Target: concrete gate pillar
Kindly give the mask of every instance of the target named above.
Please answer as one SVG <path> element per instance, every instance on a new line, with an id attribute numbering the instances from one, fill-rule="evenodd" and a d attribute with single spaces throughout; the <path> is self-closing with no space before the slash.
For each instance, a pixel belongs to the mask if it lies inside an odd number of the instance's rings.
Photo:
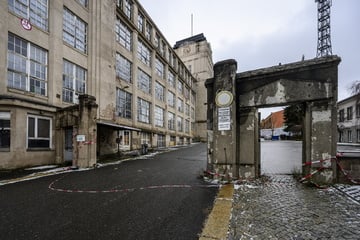
<path id="1" fill-rule="evenodd" d="M 306 108 L 304 122 L 304 127 L 303 158 L 303 162 L 306 163 L 303 169 L 303 173 L 317 173 L 312 175 L 313 180 L 318 183 L 329 183 L 334 182 L 336 173 L 336 164 L 331 160 L 336 156 L 337 142 L 337 118 L 331 116 L 336 116 L 336 104 L 332 101 L 319 101 L 317 102 L 310 102 L 306 103 Z"/>
<path id="2" fill-rule="evenodd" d="M 214 65 L 214 78 L 207 81 L 206 85 L 208 89 L 208 156 L 208 168 L 223 177 L 227 178 L 238 177 L 238 172 L 236 169 L 236 132 L 237 134 L 236 117 L 235 90 L 235 82 L 237 67 L 237 62 L 234 60 L 228 60 L 219 62 Z"/>
<path id="3" fill-rule="evenodd" d="M 252 178 L 260 176 L 260 154 L 259 131 L 259 125 L 258 112 L 257 108 L 253 107 L 247 108 L 240 108 L 239 112 L 238 125 L 239 130 L 238 151 L 239 157 L 238 162 L 239 176 L 242 178 Z"/>

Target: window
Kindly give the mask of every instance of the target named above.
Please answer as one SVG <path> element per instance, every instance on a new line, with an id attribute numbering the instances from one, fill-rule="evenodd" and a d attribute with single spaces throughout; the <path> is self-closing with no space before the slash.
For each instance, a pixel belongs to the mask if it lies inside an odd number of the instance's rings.
<path id="1" fill-rule="evenodd" d="M 188 116 L 190 116 L 190 105 L 189 104 L 185 104 L 185 114 Z"/>
<path id="2" fill-rule="evenodd" d="M 164 109 L 163 109 L 160 107 L 156 106 L 155 109 L 154 118 L 155 126 L 162 127 L 164 127 Z"/>
<path id="3" fill-rule="evenodd" d="M 88 6 L 88 0 L 77 0 L 83 7 L 87 8 Z"/>
<path id="4" fill-rule="evenodd" d="M 138 17 L 137 26 L 140 32 L 142 32 L 144 27 L 144 16 L 140 13 L 139 12 Z"/>
<path id="5" fill-rule="evenodd" d="M 147 21 L 146 25 L 145 36 L 149 41 L 151 41 L 152 29 L 151 23 L 150 25 Z"/>
<path id="6" fill-rule="evenodd" d="M 0 151 L 5 149 L 5 150 L 10 148 L 10 138 L 11 134 L 10 121 L 10 112 L 0 112 Z"/>
<path id="7" fill-rule="evenodd" d="M 25 19 L 29 19 L 32 25 L 33 25 L 42 29 L 43 30 L 47 31 L 48 29 L 48 0 L 34 0 L 30 1 L 24 0 L 8 0 L 9 11 L 10 11 L 20 16 Z"/>
<path id="8" fill-rule="evenodd" d="M 351 106 L 352 107 L 348 107 L 347 110 L 347 120 L 352 120 L 353 118 L 353 107 Z"/>
<path id="9" fill-rule="evenodd" d="M 195 119 L 195 110 L 192 106 L 191 111 L 191 118 L 194 119 Z"/>
<path id="10" fill-rule="evenodd" d="M 152 65 L 151 64 L 151 54 L 149 48 L 148 49 L 140 39 L 138 42 L 138 49 L 137 53 L 138 59 L 148 66 Z"/>
<path id="11" fill-rule="evenodd" d="M 132 16 L 132 6 L 133 4 L 131 0 L 117 0 L 117 5 L 125 14 L 130 20 Z"/>
<path id="12" fill-rule="evenodd" d="M 184 90 L 184 95 L 186 99 L 190 99 L 190 89 L 187 87 L 185 87 Z"/>
<path id="13" fill-rule="evenodd" d="M 194 92 L 191 94 L 191 102 L 194 106 L 195 104 L 195 102 L 196 96 Z"/>
<path id="14" fill-rule="evenodd" d="M 80 94 L 84 94 L 86 91 L 86 83 L 87 73 L 85 69 L 81 67 L 66 60 L 64 60 L 63 63 L 63 92 L 62 90 L 63 95 L 62 98 L 64 102 L 74 103 L 78 103 L 78 97 Z"/>
<path id="15" fill-rule="evenodd" d="M 158 76 L 162 78 L 165 78 L 165 67 L 163 63 L 157 58 L 155 60 L 155 71 Z"/>
<path id="16" fill-rule="evenodd" d="M 175 87 L 175 78 L 173 73 L 169 71 L 168 74 L 168 82 L 169 86 L 173 87 L 174 89 Z"/>
<path id="17" fill-rule="evenodd" d="M 189 120 L 185 120 L 185 133 L 189 133 L 190 131 L 190 121 Z"/>
<path id="18" fill-rule="evenodd" d="M 157 136 L 157 147 L 164 147 L 166 146 L 165 135 L 159 134 Z"/>
<path id="19" fill-rule="evenodd" d="M 358 129 L 356 130 L 357 136 L 357 142 L 360 142 L 360 129 Z"/>
<path id="20" fill-rule="evenodd" d="M 156 33 L 154 41 L 154 44 L 156 48 L 159 48 L 160 40 L 160 36 Z"/>
<path id="21" fill-rule="evenodd" d="M 9 33 L 8 38 L 8 72 L 7 76 L 8 82 L 8 87 L 22 90 L 45 96 L 47 96 L 47 88 L 48 52 L 41 48 L 14 35 Z"/>
<path id="22" fill-rule="evenodd" d="M 140 98 L 138 98 L 138 120 L 139 122 L 148 123 L 149 125 L 150 121 L 150 102 L 144 100 Z"/>
<path id="23" fill-rule="evenodd" d="M 130 131 L 128 130 L 120 130 L 119 133 L 118 137 L 120 141 L 119 144 L 125 147 L 130 147 Z"/>
<path id="24" fill-rule="evenodd" d="M 339 122 L 344 122 L 345 118 L 344 109 L 340 109 L 342 110 L 339 110 Z"/>
<path id="25" fill-rule="evenodd" d="M 84 53 L 86 53 L 87 41 L 87 27 L 86 23 L 77 16 L 72 13 L 71 11 L 66 8 L 64 8 L 63 19 L 63 40 L 68 44 L 75 48 Z"/>
<path id="26" fill-rule="evenodd" d="M 177 105 L 178 111 L 183 112 L 184 110 L 184 104 L 182 99 L 178 98 L 177 101 Z"/>
<path id="27" fill-rule="evenodd" d="M 116 110 L 117 116 L 124 118 L 131 119 L 132 117 L 132 94 L 129 93 L 123 90 L 118 88 L 117 90 L 116 97 Z"/>
<path id="28" fill-rule="evenodd" d="M 138 69 L 138 89 L 139 89 L 146 93 L 151 94 L 151 77 L 144 72 L 140 69 Z"/>
<path id="29" fill-rule="evenodd" d="M 360 118 L 360 104 L 357 104 L 356 107 L 356 118 Z"/>
<path id="30" fill-rule="evenodd" d="M 49 118 L 37 116 L 29 115 L 27 120 L 27 147 L 30 148 L 34 149 L 39 148 L 50 148 L 51 144 L 51 138 L 50 134 L 52 130 L 51 125 L 51 119 Z"/>
<path id="31" fill-rule="evenodd" d="M 177 118 L 177 130 L 180 132 L 184 131 L 183 130 L 183 118 L 179 116 Z"/>
<path id="32" fill-rule="evenodd" d="M 347 130 L 347 134 L 348 142 L 352 142 L 352 130 L 350 129 L 351 130 Z"/>
<path id="33" fill-rule="evenodd" d="M 146 132 L 142 132 L 141 135 L 141 144 L 148 144 L 150 146 L 151 144 L 151 140 L 150 142 L 151 136 L 151 134 Z"/>
<path id="34" fill-rule="evenodd" d="M 159 101 L 164 101 L 164 89 L 165 89 L 160 83 L 156 82 L 155 85 L 155 95 L 156 99 L 161 100 Z"/>
<path id="35" fill-rule="evenodd" d="M 171 146 L 175 146 L 176 144 L 176 136 L 170 136 L 170 140 L 169 145 Z"/>
<path id="36" fill-rule="evenodd" d="M 167 101 L 168 105 L 172 107 L 175 107 L 175 94 L 169 91 L 168 90 Z"/>
<path id="37" fill-rule="evenodd" d="M 116 53 L 116 70 L 115 68 L 116 74 L 116 78 L 123 80 L 130 83 L 132 82 L 132 63 L 124 57 L 118 53 Z"/>
<path id="38" fill-rule="evenodd" d="M 132 47 L 132 33 L 130 29 L 118 18 L 117 18 L 115 26 L 115 35 L 116 41 L 122 45 L 125 48 L 130 51 L 131 51 Z"/>
<path id="39" fill-rule="evenodd" d="M 164 41 L 161 41 L 160 44 L 160 52 L 163 57 L 165 57 L 165 51 L 166 45 Z"/>
<path id="40" fill-rule="evenodd" d="M 171 130 L 175 130 L 175 114 L 170 112 L 168 112 L 168 129 Z"/>
<path id="41" fill-rule="evenodd" d="M 177 88 L 178 92 L 182 94 L 183 92 L 183 81 L 182 83 L 179 79 L 177 82 Z"/>
<path id="42" fill-rule="evenodd" d="M 344 142 L 344 131 L 340 131 L 339 134 L 339 142 Z"/>

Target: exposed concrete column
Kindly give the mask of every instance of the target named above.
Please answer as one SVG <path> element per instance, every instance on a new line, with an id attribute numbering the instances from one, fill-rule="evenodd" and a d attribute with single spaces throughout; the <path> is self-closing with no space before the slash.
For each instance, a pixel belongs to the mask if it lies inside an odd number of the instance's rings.
<path id="1" fill-rule="evenodd" d="M 84 168 L 85 167 L 92 167 L 96 162 L 96 150 L 97 128 L 96 117 L 98 105 L 97 106 L 95 97 L 88 95 L 79 95 L 79 121 L 77 131 L 77 135 L 85 135 L 85 141 L 77 141 L 74 143 L 75 147 L 74 156 L 74 162 L 76 166 Z"/>
<path id="2" fill-rule="evenodd" d="M 243 178 L 252 178 L 259 177 L 260 173 L 259 163 L 260 159 L 259 137 L 258 114 L 257 108 L 253 107 L 251 108 L 245 108 L 240 110 L 238 121 L 239 134 L 238 147 L 239 160 L 238 164 L 239 172 L 239 176 Z"/>
<path id="3" fill-rule="evenodd" d="M 208 89 L 208 102 L 211 112 L 209 112 L 212 125 L 213 126 L 208 126 L 209 130 L 209 149 L 211 162 L 209 163 L 213 171 L 220 174 L 224 174 L 230 177 L 239 177 L 236 168 L 236 105 L 234 100 L 235 96 L 235 82 L 237 66 L 237 62 L 234 60 L 227 60 L 225 61 L 219 62 L 214 65 L 214 77 L 212 86 L 212 89 Z"/>
<path id="4" fill-rule="evenodd" d="M 312 172 L 320 168 L 322 169 L 318 173 L 313 175 L 314 180 L 319 183 L 329 183 L 333 182 L 335 173 L 333 168 L 335 164 L 331 160 L 336 154 L 337 132 L 337 119 L 333 117 L 334 111 L 336 112 L 336 108 L 331 101 L 309 103 L 306 112 L 305 131 L 311 134 L 306 134 L 304 142 L 307 148 L 305 158 L 305 162 L 312 162 L 311 166 L 312 169 L 304 169 L 306 170 L 305 174 L 309 174 L 309 170 Z"/>

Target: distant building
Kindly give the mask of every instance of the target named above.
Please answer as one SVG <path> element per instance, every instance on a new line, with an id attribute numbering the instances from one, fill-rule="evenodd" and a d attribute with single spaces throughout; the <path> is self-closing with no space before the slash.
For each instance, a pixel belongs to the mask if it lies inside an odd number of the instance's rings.
<path id="1" fill-rule="evenodd" d="M 1 24 L 0 47 L 3 56 L 0 61 L 0 168 L 15 168 L 35 165 L 61 163 L 77 158 L 77 166 L 92 166 L 99 157 L 121 151 L 141 149 L 145 146 L 153 148 L 187 144 L 192 142 L 196 111 L 195 107 L 197 83 L 192 73 L 197 71 L 196 80 L 211 77 L 208 73 L 202 74 L 196 65 L 189 68 L 190 63 L 185 57 L 183 62 L 177 53 L 168 42 L 146 11 L 137 0 L 103 0 L 99 1 L 77 0 L 70 1 L 62 0 L 37 0 L 27 1 L 9 0 L 0 2 L 0 20 Z M 205 42 L 195 42 L 190 46 L 189 54 L 203 52 L 211 55 Z M 204 57 L 208 62 L 205 71 L 212 70 L 211 58 Z M 79 105 L 79 98 L 85 105 Z"/>
<path id="2" fill-rule="evenodd" d="M 260 126 L 260 134 L 262 138 L 268 139 L 279 140 L 281 135 L 282 136 L 288 136 L 289 134 L 290 133 L 284 131 L 285 127 L 284 116 L 284 110 L 279 110 L 281 111 L 274 112 L 261 121 Z"/>
<path id="3" fill-rule="evenodd" d="M 338 142 L 343 143 L 360 143 L 360 95 L 355 95 L 338 102 Z"/>
<path id="4" fill-rule="evenodd" d="M 213 78 L 213 65 L 212 52 L 210 44 L 206 39 L 203 33 L 181 40 L 176 42 L 174 49 L 178 55 L 184 63 L 188 69 L 195 78 L 196 103 L 195 106 L 195 121 L 193 125 L 194 133 L 193 131 L 194 137 L 198 138 L 202 141 L 207 141 L 207 91 L 205 85 L 205 81 L 209 78 Z"/>

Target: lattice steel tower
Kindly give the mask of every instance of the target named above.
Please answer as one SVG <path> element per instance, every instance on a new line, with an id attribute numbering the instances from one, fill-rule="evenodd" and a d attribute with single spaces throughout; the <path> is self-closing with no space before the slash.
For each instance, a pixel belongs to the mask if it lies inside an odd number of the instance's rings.
<path id="1" fill-rule="evenodd" d="M 331 37 L 330 32 L 331 34 L 330 27 L 330 8 L 332 4 L 332 0 L 315 0 L 315 1 L 318 5 L 318 40 L 317 53 L 317 57 L 332 55 Z"/>

